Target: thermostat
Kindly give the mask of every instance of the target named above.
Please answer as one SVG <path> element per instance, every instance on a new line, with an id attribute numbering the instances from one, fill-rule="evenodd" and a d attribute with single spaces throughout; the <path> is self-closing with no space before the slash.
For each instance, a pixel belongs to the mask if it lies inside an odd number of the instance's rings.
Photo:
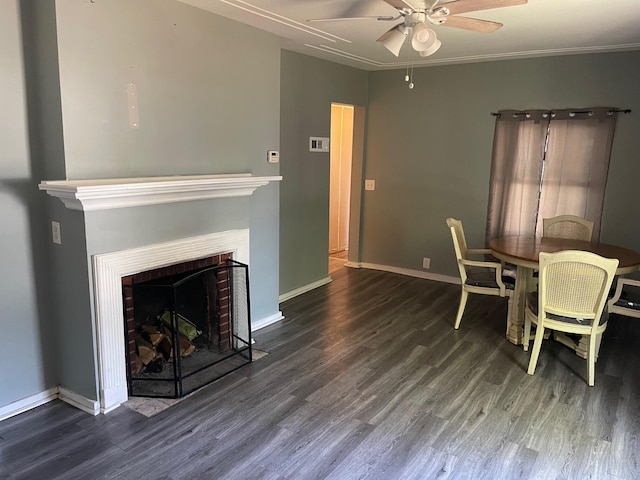
<path id="1" fill-rule="evenodd" d="M 279 151 L 271 150 L 270 149 L 267 153 L 267 157 L 268 163 L 279 163 Z"/>

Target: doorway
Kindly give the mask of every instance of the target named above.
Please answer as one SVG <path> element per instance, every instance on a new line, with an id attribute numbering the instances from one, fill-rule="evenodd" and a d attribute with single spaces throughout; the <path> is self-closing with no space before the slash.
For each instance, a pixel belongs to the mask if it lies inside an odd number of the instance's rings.
<path id="1" fill-rule="evenodd" d="M 330 154 L 330 192 L 329 215 L 329 274 L 337 266 L 341 266 L 347 261 L 349 245 L 350 200 L 351 192 L 354 127 L 354 105 L 332 103 L 331 107 Z"/>

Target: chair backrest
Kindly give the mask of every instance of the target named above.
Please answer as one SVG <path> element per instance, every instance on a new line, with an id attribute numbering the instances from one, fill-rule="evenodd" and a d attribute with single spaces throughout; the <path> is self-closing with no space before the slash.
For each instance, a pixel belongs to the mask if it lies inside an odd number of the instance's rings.
<path id="1" fill-rule="evenodd" d="M 569 250 L 552 253 L 540 252 L 539 261 L 539 315 L 549 314 L 576 319 L 592 320 L 600 318 L 608 298 L 608 293 L 619 262 L 615 259 L 608 259 L 590 252 Z M 589 322 L 593 331 L 598 325 L 598 320 Z"/>
<path id="2" fill-rule="evenodd" d="M 452 237 L 457 260 L 466 259 L 467 255 L 467 246 L 463 228 L 461 221 L 453 218 L 447 218 L 446 222 L 450 229 Z M 460 272 L 462 283 L 464 284 L 467 278 L 466 270 L 463 264 L 458 261 L 458 267 Z"/>
<path id="3" fill-rule="evenodd" d="M 591 241 L 593 232 L 594 222 L 574 215 L 562 215 L 551 218 L 543 218 L 543 237 L 561 238 Z"/>

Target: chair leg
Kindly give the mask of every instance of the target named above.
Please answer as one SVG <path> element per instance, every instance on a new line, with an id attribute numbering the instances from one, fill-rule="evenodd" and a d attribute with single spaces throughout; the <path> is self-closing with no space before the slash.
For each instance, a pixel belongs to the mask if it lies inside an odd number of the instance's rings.
<path id="1" fill-rule="evenodd" d="M 598 357 L 602 338 L 602 333 L 601 333 L 596 336 L 595 354 L 594 361 L 595 362 L 597 362 Z"/>
<path id="2" fill-rule="evenodd" d="M 533 347 L 527 373 L 530 375 L 534 374 L 538 359 L 541 348 L 542 342 L 544 335 L 544 327 L 538 324 L 536 329 L 536 333 Z"/>
<path id="3" fill-rule="evenodd" d="M 463 289 L 462 288 L 462 292 L 458 311 L 455 323 L 454 328 L 457 329 L 459 328 L 464 311 L 468 297 L 468 292 Z"/>
<path id="4" fill-rule="evenodd" d="M 594 386 L 595 367 L 596 357 L 597 335 L 590 335 L 588 345 L 589 345 L 587 353 L 587 364 L 588 372 L 587 370 L 588 382 L 588 386 Z"/>

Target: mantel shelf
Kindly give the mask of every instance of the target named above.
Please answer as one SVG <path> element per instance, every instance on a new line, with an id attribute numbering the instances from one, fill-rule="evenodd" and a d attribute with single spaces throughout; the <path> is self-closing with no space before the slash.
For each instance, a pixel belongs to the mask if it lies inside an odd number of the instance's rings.
<path id="1" fill-rule="evenodd" d="M 235 174 L 149 177 L 83 180 L 42 181 L 39 185 L 39 189 L 44 190 L 50 195 L 61 199 L 67 208 L 74 210 L 87 211 L 112 209 L 139 206 L 181 202 L 226 197 L 250 196 L 258 187 L 266 185 L 270 182 L 283 180 L 281 176 L 253 176 L 248 173 Z"/>

